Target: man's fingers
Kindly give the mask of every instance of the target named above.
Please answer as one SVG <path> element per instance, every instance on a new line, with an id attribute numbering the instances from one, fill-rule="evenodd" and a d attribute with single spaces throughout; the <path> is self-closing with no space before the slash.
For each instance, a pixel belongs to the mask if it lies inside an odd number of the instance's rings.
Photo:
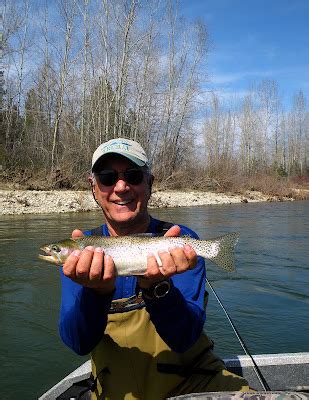
<path id="1" fill-rule="evenodd" d="M 114 279 L 115 275 L 115 267 L 114 262 L 111 256 L 107 255 L 104 255 L 104 264 L 103 279 L 106 281 L 110 281 Z"/>
<path id="2" fill-rule="evenodd" d="M 175 264 L 174 260 L 172 256 L 169 252 L 160 252 L 162 251 L 158 252 L 160 258 L 162 262 L 162 267 L 159 268 L 161 273 L 165 276 L 170 276 L 174 275 L 177 271 L 177 268 Z"/>
<path id="3" fill-rule="evenodd" d="M 76 277 L 79 278 L 88 279 L 89 274 L 93 256 L 94 252 L 94 248 L 91 246 L 87 246 L 82 252 L 76 267 Z"/>
<path id="4" fill-rule="evenodd" d="M 83 237 L 84 235 L 82 231 L 78 229 L 75 229 L 72 233 L 72 239 L 77 239 L 75 238 Z"/>
<path id="5" fill-rule="evenodd" d="M 158 266 L 157 260 L 154 254 L 148 254 L 147 257 L 147 273 L 144 275 L 148 278 L 151 278 L 157 276 L 160 272 Z"/>
<path id="6" fill-rule="evenodd" d="M 158 261 L 155 255 L 156 254 L 149 253 L 147 256 L 147 271 L 144 276 L 139 276 L 138 279 L 139 286 L 142 288 L 147 288 L 151 287 L 154 283 L 158 282 L 164 279 L 164 275 L 161 273 L 159 265 L 162 265 L 161 259 L 159 264 Z"/>
<path id="7" fill-rule="evenodd" d="M 95 248 L 93 255 L 91 266 L 89 274 L 89 280 L 92 281 L 100 281 L 103 275 L 103 262 L 104 252 L 102 248 L 98 247 L 99 248 Z"/>
<path id="8" fill-rule="evenodd" d="M 184 248 L 174 248 L 169 250 L 177 269 L 177 273 L 180 273 L 186 271 L 189 267 L 189 262 L 183 249 Z"/>
<path id="9" fill-rule="evenodd" d="M 67 259 L 63 266 L 63 271 L 64 275 L 72 279 L 76 278 L 76 266 L 79 260 L 79 259 L 81 252 L 80 250 L 75 250 Z"/>
<path id="10" fill-rule="evenodd" d="M 196 266 L 198 259 L 197 255 L 195 251 L 191 246 L 187 244 L 183 248 L 184 253 L 187 259 L 189 266 L 190 269 L 194 268 Z"/>
<path id="11" fill-rule="evenodd" d="M 166 232 L 164 236 L 166 237 L 179 236 L 180 234 L 181 228 L 177 225 L 172 226 L 167 232 Z"/>

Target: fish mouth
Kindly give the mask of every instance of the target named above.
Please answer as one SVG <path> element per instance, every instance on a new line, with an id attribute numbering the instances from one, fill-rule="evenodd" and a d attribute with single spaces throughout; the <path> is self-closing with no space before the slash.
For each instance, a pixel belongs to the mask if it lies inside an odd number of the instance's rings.
<path id="1" fill-rule="evenodd" d="M 50 256 L 46 255 L 43 255 L 39 254 L 38 257 L 39 259 L 53 263 L 56 263 L 53 257 L 54 256 L 48 255 Z"/>
<path id="2" fill-rule="evenodd" d="M 43 247 L 39 249 L 45 253 L 45 255 L 41 254 L 38 255 L 38 258 L 45 261 L 55 264 L 57 264 L 57 262 L 54 257 L 50 252 L 49 249 Z"/>

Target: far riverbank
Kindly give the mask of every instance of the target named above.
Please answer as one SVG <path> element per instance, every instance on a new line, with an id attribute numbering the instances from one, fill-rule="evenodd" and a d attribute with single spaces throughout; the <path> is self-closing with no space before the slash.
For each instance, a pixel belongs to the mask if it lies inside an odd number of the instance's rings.
<path id="1" fill-rule="evenodd" d="M 25 190 L 0 190 L 0 215 L 38 214 L 49 213 L 83 212 L 99 210 L 99 208 L 93 199 L 92 194 L 88 191 L 67 191 L 61 190 L 47 191 Z M 193 206 L 200 206 L 214 204 L 225 204 L 274 201 L 292 201 L 294 198 L 284 198 L 276 196 L 268 196 L 256 191 L 247 191 L 243 195 L 228 193 L 207 192 L 195 191 L 176 191 L 166 190 L 164 191 L 154 191 L 151 197 L 149 204 L 150 208 L 180 207 Z"/>

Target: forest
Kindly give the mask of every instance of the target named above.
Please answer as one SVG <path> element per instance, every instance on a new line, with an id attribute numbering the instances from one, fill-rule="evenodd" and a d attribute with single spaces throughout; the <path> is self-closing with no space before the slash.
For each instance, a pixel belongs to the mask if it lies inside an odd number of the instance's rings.
<path id="1" fill-rule="evenodd" d="M 308 182 L 309 166 L 309 113 L 306 99 L 300 87 L 290 101 L 291 106 L 287 109 L 277 82 L 272 79 L 249 83 L 245 96 L 228 99 L 208 87 L 207 61 L 211 48 L 211 34 L 202 21 L 190 22 L 180 14 L 176 1 L 100 0 L 58 0 L 50 3 L 27 0 L 16 2 L 4 0 L 0 17 L 0 172 L 2 181 L 15 180 L 27 188 L 42 189 L 51 188 L 84 189 L 93 151 L 100 143 L 115 137 L 125 137 L 137 140 L 144 146 L 150 156 L 153 172 L 159 185 L 168 188 L 216 189 L 237 191 L 244 187 L 270 191 L 272 187 L 294 185 Z"/>

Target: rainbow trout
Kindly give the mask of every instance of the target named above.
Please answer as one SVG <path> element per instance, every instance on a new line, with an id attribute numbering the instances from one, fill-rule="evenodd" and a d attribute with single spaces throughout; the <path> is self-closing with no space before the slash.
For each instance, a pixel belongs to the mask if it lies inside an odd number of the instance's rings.
<path id="1" fill-rule="evenodd" d="M 113 258 L 118 276 L 142 275 L 146 272 L 147 260 L 147 255 L 150 253 L 154 254 L 160 267 L 162 264 L 158 254 L 159 251 L 169 251 L 170 248 L 177 247 L 182 247 L 187 244 L 191 245 L 198 255 L 212 262 L 221 268 L 227 271 L 235 271 L 234 256 L 234 249 L 239 237 L 237 233 L 230 233 L 213 239 L 207 240 L 194 239 L 189 236 L 171 237 L 153 236 L 145 234 L 133 236 L 106 237 L 100 236 L 86 236 L 75 239 L 68 239 L 55 243 L 42 246 L 41 249 L 47 255 L 39 255 L 39 259 L 58 265 L 62 265 L 70 254 L 77 249 L 81 250 L 88 246 L 99 247 L 103 248 L 106 255 L 110 255 Z"/>

